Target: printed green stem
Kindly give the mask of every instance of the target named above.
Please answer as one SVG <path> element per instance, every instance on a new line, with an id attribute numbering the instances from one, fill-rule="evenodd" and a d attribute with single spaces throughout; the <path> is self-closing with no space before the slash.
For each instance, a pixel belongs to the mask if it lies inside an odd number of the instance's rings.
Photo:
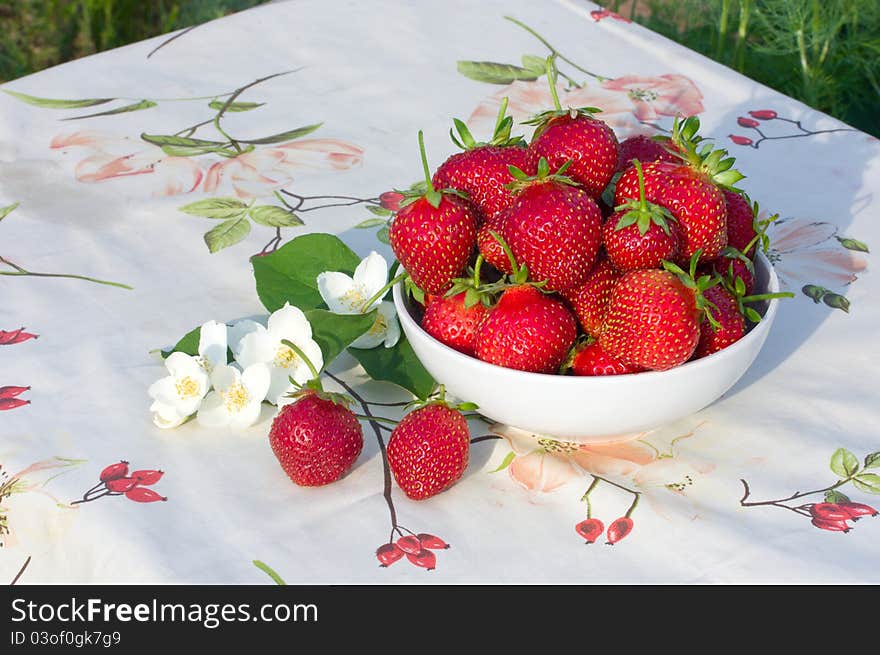
<path id="1" fill-rule="evenodd" d="M 281 343 L 292 350 L 305 362 L 313 376 L 313 379 L 319 379 L 320 373 L 302 349 L 292 342 L 286 339 L 282 339 Z"/>
<path id="2" fill-rule="evenodd" d="M 745 507 L 760 506 L 767 506 L 772 505 L 794 510 L 795 509 L 783 504 L 784 503 L 804 497 L 816 494 L 823 493 L 836 489 L 850 482 L 856 476 L 854 475 L 839 480 L 834 484 L 824 488 L 805 492 L 796 492 L 788 497 L 779 499 L 763 501 L 747 501 L 751 494 L 750 487 L 744 478 L 740 480 L 744 488 L 744 493 L 740 501 L 740 505 Z"/>
<path id="3" fill-rule="evenodd" d="M 638 505 L 640 499 L 641 493 L 639 492 L 631 492 L 635 495 L 632 503 L 629 508 L 625 514 L 625 518 L 630 518 L 633 513 Z"/>
<path id="4" fill-rule="evenodd" d="M 364 313 L 377 301 L 384 297 L 388 290 L 394 287 L 399 282 L 406 278 L 408 274 L 405 272 L 396 276 L 384 286 L 375 294 L 361 306 L 361 312 Z"/>
<path id="5" fill-rule="evenodd" d="M 530 33 L 542 43 L 551 53 L 557 55 L 562 60 L 581 72 L 601 82 L 610 79 L 594 73 L 582 67 L 570 59 L 566 57 L 553 46 L 542 36 L 532 28 L 517 19 L 510 16 L 504 16 L 505 19 L 515 24 Z"/>
<path id="6" fill-rule="evenodd" d="M 9 586 L 15 586 L 21 578 L 30 564 L 32 557 L 28 556 L 24 563 L 16 575 L 11 582 Z"/>
<path id="7" fill-rule="evenodd" d="M 286 583 L 276 571 L 269 566 L 263 562 L 259 560 L 253 560 L 253 564 L 271 578 L 277 585 L 282 586 L 286 586 Z"/>
<path id="8" fill-rule="evenodd" d="M 581 499 L 582 502 L 586 502 L 587 506 L 587 519 L 592 518 L 592 511 L 590 495 L 600 482 L 599 478 L 593 475 L 593 480 L 591 484 L 583 495 Z"/>
<path id="9" fill-rule="evenodd" d="M 6 264 L 16 270 L 13 271 L 0 271 L 0 275 L 9 276 L 27 276 L 47 278 L 59 278 L 74 279 L 131 290 L 134 288 L 125 284 L 74 274 L 46 273 L 42 273 L 30 271 L 0 256 L 0 263 Z"/>

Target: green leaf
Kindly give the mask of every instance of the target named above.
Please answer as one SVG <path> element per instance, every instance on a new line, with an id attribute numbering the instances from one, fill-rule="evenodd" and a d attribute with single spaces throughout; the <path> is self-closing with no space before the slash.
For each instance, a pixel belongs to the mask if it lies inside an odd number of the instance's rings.
<path id="1" fill-rule="evenodd" d="M 510 451 L 506 456 L 500 465 L 495 469 L 489 472 L 494 473 L 499 472 L 508 468 L 515 458 L 517 454 L 513 451 Z"/>
<path id="2" fill-rule="evenodd" d="M 366 220 L 365 220 L 355 226 L 355 229 L 363 229 L 376 227 L 380 226 L 385 225 L 387 221 L 383 219 L 379 218 L 371 218 Z"/>
<path id="3" fill-rule="evenodd" d="M 869 473 L 863 473 L 853 479 L 853 483 L 857 489 L 867 493 L 876 494 L 880 494 L 880 475 Z"/>
<path id="4" fill-rule="evenodd" d="M 376 238 L 381 242 L 387 245 L 390 245 L 389 227 L 386 224 L 386 226 L 377 231 Z"/>
<path id="5" fill-rule="evenodd" d="M 253 110 L 264 105 L 266 103 L 246 102 L 237 101 L 229 104 L 224 111 L 229 112 L 241 112 Z M 209 103 L 210 108 L 218 111 L 224 107 L 226 101 L 218 100 L 214 100 Z"/>
<path id="6" fill-rule="evenodd" d="M 824 498 L 824 502 L 837 504 L 842 503 L 846 503 L 850 502 L 850 498 L 844 494 L 835 490 L 830 490 L 825 493 Z"/>
<path id="7" fill-rule="evenodd" d="M 462 60 L 457 62 L 457 69 L 460 74 L 476 81 L 494 84 L 509 84 L 517 80 L 536 80 L 543 72 L 543 65 L 541 72 L 520 67 L 514 65 L 483 61 L 468 61 Z"/>
<path id="8" fill-rule="evenodd" d="M 172 135 L 159 135 L 143 133 L 140 135 L 142 140 L 157 146 L 176 146 L 188 148 L 219 146 L 225 146 L 226 144 L 222 142 L 191 138 Z"/>
<path id="9" fill-rule="evenodd" d="M 185 335 L 170 349 L 161 351 L 162 357 L 166 358 L 174 352 L 180 352 L 194 356 L 198 355 L 198 348 L 200 336 L 200 327 L 196 327 Z"/>
<path id="10" fill-rule="evenodd" d="M 479 405 L 475 403 L 471 402 L 463 402 L 458 405 L 458 411 L 474 411 L 479 409 Z"/>
<path id="11" fill-rule="evenodd" d="M 339 315 L 320 308 L 304 312 L 312 327 L 313 338 L 321 349 L 324 359 L 325 368 L 356 339 L 370 330 L 376 320 L 376 309 L 367 314 Z"/>
<path id="12" fill-rule="evenodd" d="M 809 284 L 802 287 L 802 292 L 816 303 L 819 303 L 825 295 L 830 292 L 830 290 L 821 286 L 812 284 Z"/>
<path id="13" fill-rule="evenodd" d="M 850 302 L 845 296 L 833 292 L 829 292 L 823 296 L 822 301 L 829 307 L 843 310 L 844 312 L 849 313 L 850 306 Z"/>
<path id="14" fill-rule="evenodd" d="M 853 453 L 844 448 L 838 448 L 831 457 L 830 466 L 831 470 L 837 475 L 842 478 L 847 478 L 851 476 L 859 470 L 859 465 L 858 460 Z"/>
<path id="15" fill-rule="evenodd" d="M 243 216 L 248 208 L 247 204 L 236 198 L 228 197 L 217 197 L 202 200 L 191 203 L 179 208 L 180 211 L 191 215 L 214 219 L 222 219 L 239 218 Z"/>
<path id="16" fill-rule="evenodd" d="M 281 207 L 273 205 L 253 206 L 249 211 L 250 217 L 257 223 L 271 227 L 294 227 L 304 225 L 304 222 L 297 216 L 291 212 Z"/>
<path id="17" fill-rule="evenodd" d="M 863 252 L 867 253 L 870 252 L 868 246 L 864 242 L 848 237 L 839 237 L 838 235 L 837 239 L 843 247 L 855 251 Z"/>
<path id="18" fill-rule="evenodd" d="M 16 202 L 11 205 L 1 208 L 0 209 L 0 222 L 8 215 L 18 207 L 20 203 Z"/>
<path id="19" fill-rule="evenodd" d="M 534 73 L 538 76 L 543 75 L 546 71 L 546 59 L 535 55 L 523 54 L 521 59 L 524 69 Z"/>
<path id="20" fill-rule="evenodd" d="M 864 463 L 864 469 L 876 468 L 880 468 L 880 451 L 876 451 L 865 456 Z"/>
<path id="21" fill-rule="evenodd" d="M 286 301 L 304 310 L 321 307 L 323 303 L 317 287 L 317 275 L 327 271 L 338 271 L 351 274 L 360 262 L 360 258 L 337 237 L 329 234 L 316 233 L 299 236 L 272 253 L 251 259 L 254 272 L 257 293 L 264 306 L 271 312 L 283 307 Z"/>
<path id="22" fill-rule="evenodd" d="M 407 339 L 402 335 L 397 344 L 392 348 L 386 348 L 381 345 L 372 349 L 363 349 L 349 348 L 349 353 L 357 359 L 370 377 L 376 380 L 388 381 L 406 389 L 419 398 L 424 399 L 430 395 L 435 386 L 435 381 L 419 361 Z"/>
<path id="23" fill-rule="evenodd" d="M 257 139 L 249 140 L 241 139 L 237 140 L 242 143 L 255 144 L 271 144 L 289 141 L 296 139 L 309 134 L 321 127 L 324 123 L 317 123 L 292 130 L 269 136 Z"/>
<path id="24" fill-rule="evenodd" d="M 374 205 L 367 205 L 367 209 L 376 216 L 385 217 L 391 216 L 393 212 L 390 210 L 380 206 Z"/>
<path id="25" fill-rule="evenodd" d="M 0 89 L 3 92 L 31 105 L 43 108 L 62 109 L 69 109 L 93 106 L 106 103 L 115 100 L 115 98 L 83 99 L 55 99 L 39 97 L 29 95 L 7 89 Z"/>
<path id="26" fill-rule="evenodd" d="M 110 110 L 78 116 L 70 117 L 63 119 L 65 121 L 77 120 L 101 116 L 111 115 L 143 110 L 157 106 L 157 103 L 149 100 L 141 100 L 141 101 Z"/>
<path id="27" fill-rule="evenodd" d="M 251 229 L 251 225 L 246 217 L 240 217 L 227 220 L 213 228 L 204 235 L 204 239 L 211 253 L 215 253 L 223 249 L 233 245 L 243 240 L 249 233 Z"/>

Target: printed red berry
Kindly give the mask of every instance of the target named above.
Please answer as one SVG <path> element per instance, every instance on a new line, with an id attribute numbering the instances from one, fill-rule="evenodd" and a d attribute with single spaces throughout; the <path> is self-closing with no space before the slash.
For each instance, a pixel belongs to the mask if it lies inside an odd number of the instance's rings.
<path id="1" fill-rule="evenodd" d="M 126 493 L 137 486 L 137 480 L 130 477 L 124 477 L 122 478 L 113 479 L 105 482 L 105 488 L 114 493 Z"/>
<path id="2" fill-rule="evenodd" d="M 431 182 L 424 151 L 423 136 L 419 131 L 419 140 L 427 187 L 426 193 L 400 209 L 396 214 L 389 228 L 389 241 L 396 257 L 418 287 L 427 293 L 442 294 L 451 287 L 453 279 L 463 276 L 475 245 L 479 211 L 470 202 L 457 196 L 436 191 Z"/>
<path id="3" fill-rule="evenodd" d="M 103 469 L 99 477 L 100 481 L 105 483 L 114 480 L 124 478 L 128 476 L 128 470 L 129 462 L 125 461 L 119 461 L 121 462 L 110 465 Z"/>
<path id="4" fill-rule="evenodd" d="M 612 522 L 609 527 L 607 533 L 606 545 L 613 545 L 628 536 L 631 532 L 634 526 L 633 520 L 628 517 L 621 517 Z"/>
<path id="5" fill-rule="evenodd" d="M 477 244 L 479 251 L 483 256 L 485 260 L 501 272 L 510 275 L 513 271 L 509 259 L 502 245 L 492 233 L 503 236 L 505 223 L 510 213 L 510 208 L 492 217 L 488 217 L 480 227 L 477 234 Z"/>
<path id="6" fill-rule="evenodd" d="M 855 522 L 864 516 L 869 516 L 873 517 L 878 515 L 878 510 L 868 505 L 858 503 L 847 502 L 839 504 L 840 509 L 848 514 L 849 518 Z"/>
<path id="7" fill-rule="evenodd" d="M 751 244 L 756 235 L 755 224 L 755 215 L 754 206 L 741 194 L 726 189 L 722 190 L 724 196 L 727 213 L 727 219 L 728 245 L 743 253 L 748 257 L 753 258 L 755 251 L 755 244 Z M 746 253 L 746 248 L 752 245 Z"/>
<path id="8" fill-rule="evenodd" d="M 603 351 L 601 347 L 596 341 L 587 345 L 576 354 L 572 363 L 572 372 L 578 376 L 598 376 L 628 374 L 640 372 L 640 368 L 628 365 L 613 358 Z"/>
<path id="9" fill-rule="evenodd" d="M 837 504 L 833 503 L 816 503 L 811 506 L 809 510 L 813 517 L 829 521 L 845 521 L 851 518 L 849 513 Z"/>
<path id="10" fill-rule="evenodd" d="M 745 334 L 745 321 L 739 307 L 736 299 L 730 292 L 719 284 L 708 289 L 704 293 L 705 299 L 713 304 L 715 308 L 710 308 L 711 315 L 718 325 L 714 325 L 705 316 L 700 325 L 700 339 L 694 354 L 694 358 L 700 358 L 722 350 L 742 338 Z"/>
<path id="11" fill-rule="evenodd" d="M 4 399 L 13 398 L 31 389 L 30 385 L 26 387 L 18 386 L 4 386 L 0 388 L 0 399 Z"/>
<path id="12" fill-rule="evenodd" d="M 759 121 L 755 120 L 751 118 L 743 117 L 738 117 L 737 122 L 740 126 L 748 128 L 754 128 L 759 126 Z"/>
<path id="13" fill-rule="evenodd" d="M 480 301 L 468 308 L 465 303 L 466 294 L 464 292 L 448 297 L 439 297 L 427 306 L 422 321 L 422 328 L 433 337 L 445 345 L 470 356 L 475 354 L 477 328 L 488 313 L 488 309 Z"/>
<path id="14" fill-rule="evenodd" d="M 530 285 L 522 285 L 509 288 L 503 292 L 498 302 L 478 328 L 476 350 L 476 356 L 481 360 L 504 367 L 539 373 L 555 373 L 567 356 L 574 342 L 577 332 L 575 319 L 563 303 L 547 295 Z"/>
<path id="15" fill-rule="evenodd" d="M 126 498 L 135 502 L 144 503 L 149 503 L 161 501 L 163 502 L 168 500 L 167 497 L 163 497 L 152 489 L 141 487 L 135 487 L 125 492 Z"/>
<path id="16" fill-rule="evenodd" d="M 744 146 L 750 146 L 754 142 L 750 138 L 739 135 L 730 134 L 729 137 L 731 141 L 737 145 Z"/>
<path id="17" fill-rule="evenodd" d="M 680 157 L 670 150 L 678 151 L 675 146 L 668 138 L 657 140 L 645 135 L 637 135 L 626 139 L 620 142 L 620 154 L 618 168 L 621 172 L 630 166 L 633 160 L 638 160 L 643 164 L 656 161 L 664 161 L 674 163 L 682 161 Z"/>
<path id="18" fill-rule="evenodd" d="M 30 404 L 31 401 L 18 398 L 0 398 L 0 411 L 10 410 Z"/>
<path id="19" fill-rule="evenodd" d="M 815 517 L 810 521 L 815 527 L 829 531 L 838 531 L 846 533 L 850 531 L 851 529 L 845 521 L 839 520 L 832 520 Z"/>
<path id="20" fill-rule="evenodd" d="M 424 568 L 430 571 L 436 569 L 436 557 L 434 553 L 429 550 L 422 550 L 415 554 L 407 553 L 406 557 L 410 562 L 416 566 Z"/>
<path id="21" fill-rule="evenodd" d="M 165 472 L 158 470 L 138 470 L 131 473 L 130 477 L 136 480 L 138 486 L 150 486 L 157 483 L 163 476 Z"/>
<path id="22" fill-rule="evenodd" d="M 21 328 L 17 330 L 9 331 L 0 330 L 0 345 L 12 345 L 24 342 L 30 339 L 35 339 L 39 337 L 39 335 L 28 333 L 23 330 L 26 328 Z"/>
<path id="23" fill-rule="evenodd" d="M 442 403 L 432 403 L 409 413 L 400 421 L 391 434 L 387 448 L 388 464 L 398 485 L 411 500 L 422 500 L 442 492 L 459 480 L 467 467 L 469 458 L 470 436 L 466 420 L 460 412 Z"/>
<path id="24" fill-rule="evenodd" d="M 604 254 L 600 254 L 594 266 L 583 285 L 562 291 L 560 295 L 565 299 L 573 310 L 581 326 L 587 334 L 594 338 L 598 337 L 610 301 L 613 288 L 620 276 L 614 269 Z"/>
<path id="25" fill-rule="evenodd" d="M 408 535 L 398 539 L 396 543 L 399 548 L 405 553 L 410 554 L 417 554 L 423 549 L 420 541 L 416 536 Z"/>
<path id="26" fill-rule="evenodd" d="M 776 111 L 770 110 L 764 109 L 766 110 L 760 110 L 748 111 L 749 115 L 760 120 L 771 120 L 777 118 L 778 115 Z"/>
<path id="27" fill-rule="evenodd" d="M 596 518 L 592 518 L 579 522 L 575 527 L 576 532 L 582 537 L 584 538 L 587 544 L 592 544 L 601 536 L 604 531 L 604 525 L 602 521 Z"/>
<path id="28" fill-rule="evenodd" d="M 293 403 L 283 407 L 273 421 L 269 434 L 269 441 L 272 449 L 283 469 L 294 483 L 301 486 L 320 486 L 336 481 L 348 472 L 364 447 L 362 429 L 356 416 L 343 402 L 316 392 L 307 392 Z"/>
<path id="29" fill-rule="evenodd" d="M 430 549 L 446 549 L 450 548 L 450 545 L 440 538 L 436 536 L 426 533 L 419 533 L 417 536 L 423 548 Z"/>
<path id="30" fill-rule="evenodd" d="M 380 194 L 379 198 L 380 206 L 391 211 L 398 211 L 400 203 L 404 198 L 404 195 L 395 191 L 388 191 Z"/>
<path id="31" fill-rule="evenodd" d="M 401 559 L 404 555 L 404 553 L 396 543 L 385 543 L 376 550 L 376 556 L 380 563 L 380 568 L 385 568 Z"/>

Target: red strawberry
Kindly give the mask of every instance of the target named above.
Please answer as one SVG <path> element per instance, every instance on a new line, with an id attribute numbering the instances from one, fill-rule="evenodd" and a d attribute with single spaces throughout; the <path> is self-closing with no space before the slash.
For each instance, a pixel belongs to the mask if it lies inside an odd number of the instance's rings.
<path id="1" fill-rule="evenodd" d="M 447 489 L 460 479 L 468 465 L 470 438 L 467 422 L 461 413 L 443 403 L 432 403 L 407 414 L 394 429 L 388 442 L 387 451 L 388 464 L 398 485 L 410 499 L 421 500 L 435 495 Z M 420 543 L 414 536 L 415 543 Z"/>
<path id="2" fill-rule="evenodd" d="M 562 291 L 560 295 L 568 302 L 585 332 L 595 338 L 598 337 L 611 296 L 612 289 L 620 276 L 613 268 L 605 256 L 600 254 L 585 283 L 579 286 Z"/>
<path id="3" fill-rule="evenodd" d="M 732 282 L 738 278 L 742 279 L 744 286 L 744 295 L 750 295 L 753 291 L 755 279 L 753 271 L 750 266 L 744 261 L 740 253 L 725 249 L 725 253 L 710 262 L 710 271 L 718 274 Z"/>
<path id="4" fill-rule="evenodd" d="M 476 355 L 481 360 L 509 368 L 540 373 L 555 373 L 565 359 L 576 337 L 576 321 L 567 308 L 560 302 L 529 285 L 521 285 L 506 289 L 497 303 L 480 326 L 477 333 Z"/>
<path id="5" fill-rule="evenodd" d="M 636 373 L 642 370 L 637 367 L 628 365 L 613 358 L 603 351 L 597 341 L 589 344 L 577 353 L 572 361 L 572 372 L 578 376 L 600 376 Z"/>
<path id="6" fill-rule="evenodd" d="M 755 253 L 755 246 L 752 242 L 756 235 L 755 224 L 755 212 L 748 199 L 741 194 L 724 189 L 723 193 L 725 200 L 727 216 L 728 245 L 742 252 L 751 258 Z"/>
<path id="7" fill-rule="evenodd" d="M 475 245 L 479 211 L 470 203 L 457 196 L 436 191 L 430 181 L 424 148 L 422 132 L 418 133 L 428 192 L 399 209 L 389 229 L 389 241 L 396 257 L 417 286 L 427 293 L 440 294 L 450 288 L 453 279 L 463 274 Z"/>
<path id="8" fill-rule="evenodd" d="M 432 181 L 435 188 L 440 189 L 450 188 L 466 192 L 487 218 L 493 217 L 511 205 L 514 200 L 506 185 L 514 181 L 509 169 L 511 165 L 523 170 L 529 170 L 530 166 L 524 140 L 520 137 L 511 137 L 512 117 L 505 117 L 507 105 L 506 99 L 502 103 L 492 139 L 487 143 L 476 142 L 465 124 L 457 119 L 453 119 L 459 138 L 450 131 L 453 141 L 464 151 L 452 155 L 435 171 Z"/>
<path id="9" fill-rule="evenodd" d="M 639 161 L 643 164 L 656 161 L 663 161 L 675 163 L 681 161 L 680 157 L 668 150 L 676 148 L 667 137 L 659 141 L 645 135 L 637 135 L 626 139 L 620 142 L 620 151 L 618 171 L 622 171 L 629 167 L 634 159 Z"/>
<path id="10" fill-rule="evenodd" d="M 492 217 L 488 217 L 480 227 L 477 234 L 477 246 L 484 259 L 501 272 L 508 274 L 513 273 L 510 261 L 501 244 L 492 234 L 493 231 L 501 237 L 507 217 L 510 213 L 510 208 Z"/>
<path id="11" fill-rule="evenodd" d="M 442 343 L 458 351 L 474 357 L 476 341 L 476 332 L 479 325 L 487 314 L 488 310 L 482 303 L 478 302 L 470 307 L 466 307 L 465 300 L 466 293 L 462 292 L 450 297 L 438 297 L 426 307 L 422 321 L 422 328 L 429 334 Z"/>
<path id="12" fill-rule="evenodd" d="M 673 273 L 662 270 L 649 269 L 629 272 L 622 277 L 615 286 L 599 339 L 602 349 L 609 355 L 627 364 L 653 370 L 664 370 L 683 364 L 694 354 L 700 335 L 700 313 L 695 292 Z"/>
<path id="13" fill-rule="evenodd" d="M 336 481 L 349 471 L 363 448 L 363 436 L 360 424 L 355 414 L 341 401 L 328 394 L 306 391 L 297 401 L 282 408 L 272 423 L 269 434 L 270 444 L 283 469 L 294 483 L 301 486 L 320 486 Z"/>
<path id="14" fill-rule="evenodd" d="M 617 271 L 624 272 L 646 268 L 660 268 L 663 260 L 675 260 L 679 253 L 682 240 L 681 233 L 674 219 L 667 209 L 647 201 L 645 195 L 644 180 L 640 161 L 636 159 L 633 163 L 637 173 L 639 188 L 639 197 L 618 207 L 616 212 L 609 217 L 603 228 L 603 241 L 609 260 Z"/>
<path id="15" fill-rule="evenodd" d="M 559 173 L 550 176 L 548 162 L 542 159 L 538 166 L 538 177 L 526 178 L 524 173 L 514 171 L 522 188 L 505 219 L 502 236 L 509 246 L 518 264 L 528 268 L 529 276 L 533 281 L 545 281 L 548 290 L 563 290 L 582 285 L 586 280 L 595 261 L 600 243 L 601 214 L 595 201 L 584 191 L 565 182 Z"/>
<path id="16" fill-rule="evenodd" d="M 714 304 L 714 308 L 709 309 L 713 318 L 719 325 L 714 325 L 706 318 L 700 323 L 700 339 L 694 354 L 695 358 L 704 357 L 725 348 L 743 337 L 745 333 L 745 322 L 735 297 L 721 285 L 717 285 L 703 291 L 705 299 Z"/>

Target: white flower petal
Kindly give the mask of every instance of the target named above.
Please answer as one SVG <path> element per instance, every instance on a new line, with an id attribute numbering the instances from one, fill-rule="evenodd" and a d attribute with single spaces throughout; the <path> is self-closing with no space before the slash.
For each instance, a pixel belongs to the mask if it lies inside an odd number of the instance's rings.
<path id="1" fill-rule="evenodd" d="M 148 389 L 149 396 L 158 402 L 166 404 L 172 404 L 174 399 L 177 395 L 175 384 L 175 378 L 172 376 L 166 376 L 153 383 Z"/>
<path id="2" fill-rule="evenodd" d="M 234 323 L 228 327 L 228 344 L 234 355 L 237 359 L 240 351 L 241 341 L 247 334 L 261 330 L 265 331 L 265 327 L 256 321 L 249 319 L 244 319 Z"/>
<path id="3" fill-rule="evenodd" d="M 189 376 L 194 377 L 200 373 L 204 376 L 204 371 L 201 365 L 199 357 L 193 356 L 180 352 L 173 352 L 165 361 L 166 368 L 173 377 L 178 378 Z"/>
<path id="4" fill-rule="evenodd" d="M 393 302 L 383 301 L 379 307 L 379 312 L 384 315 L 387 325 L 385 340 L 385 348 L 391 348 L 395 346 L 399 340 L 401 333 L 400 326 L 397 317 L 396 309 Z"/>
<path id="5" fill-rule="evenodd" d="M 274 339 L 278 341 L 286 339 L 296 343 L 300 340 L 311 338 L 312 329 L 304 313 L 297 307 L 285 303 L 284 307 L 274 312 L 268 319 L 268 333 Z"/>
<path id="6" fill-rule="evenodd" d="M 387 282 L 388 274 L 388 264 L 384 257 L 377 252 L 373 251 L 365 258 L 360 263 L 355 270 L 353 278 L 355 285 L 362 287 L 369 298 L 378 293 Z M 369 307 L 363 311 L 369 311 Z"/>
<path id="7" fill-rule="evenodd" d="M 198 353 L 210 364 L 207 368 L 209 372 L 216 366 L 227 364 L 227 325 L 212 320 L 205 323 L 201 326 Z"/>
<path id="8" fill-rule="evenodd" d="M 264 400 L 269 389 L 271 377 L 269 367 L 265 364 L 254 364 L 245 369 L 241 375 L 241 382 L 247 390 L 250 397 L 258 404 Z"/>
<path id="9" fill-rule="evenodd" d="M 396 314 L 393 304 L 384 300 L 379 306 L 375 321 L 369 331 L 359 337 L 351 345 L 355 348 L 369 349 L 376 347 L 384 342 L 386 347 L 392 347 L 400 338 L 400 329 L 397 321 Z"/>
<path id="10" fill-rule="evenodd" d="M 356 340 L 351 343 L 351 347 L 359 349 L 372 349 L 383 343 L 385 339 L 385 331 L 374 331 L 372 327 L 371 330 L 357 338 Z"/>
<path id="11" fill-rule="evenodd" d="M 229 424 L 230 416 L 227 410 L 223 399 L 219 393 L 215 391 L 208 394 L 198 411 L 197 418 L 198 423 L 204 427 L 212 428 L 223 427 Z"/>
<path id="12" fill-rule="evenodd" d="M 277 349 L 277 340 L 272 338 L 266 329 L 261 326 L 258 329 L 245 335 L 241 340 L 239 344 L 239 351 L 236 355 L 236 360 L 244 369 L 256 363 L 265 363 L 272 362 L 275 357 Z"/>
<path id="13" fill-rule="evenodd" d="M 230 387 L 240 382 L 241 376 L 240 372 L 236 368 L 226 365 L 216 367 L 211 376 L 211 383 L 217 392 L 224 392 Z"/>
<path id="14" fill-rule="evenodd" d="M 270 372 L 270 382 L 268 390 L 266 394 L 266 400 L 273 404 L 277 405 L 280 399 L 284 394 L 294 390 L 294 385 L 290 383 L 289 378 L 291 376 L 298 380 L 304 377 L 303 382 L 310 378 L 310 374 L 304 376 L 295 369 L 289 369 L 277 367 L 273 367 Z M 303 363 L 301 368 L 306 368 Z"/>
<path id="15" fill-rule="evenodd" d="M 352 278 L 342 272 L 325 272 L 318 275 L 317 282 L 319 293 L 331 312 L 338 314 L 347 314 L 360 313 L 360 307 L 368 298 L 358 290 Z"/>
<path id="16" fill-rule="evenodd" d="M 237 428 L 243 428 L 252 426 L 259 418 L 261 411 L 261 402 L 255 401 L 249 403 L 238 412 L 232 415 L 229 423 L 230 427 Z"/>
<path id="17" fill-rule="evenodd" d="M 180 416 L 182 415 L 175 415 L 172 417 L 168 417 L 159 413 L 155 413 L 153 416 L 153 421 L 156 426 L 163 429 L 168 429 L 177 427 L 183 423 L 188 417 L 188 415 Z"/>

